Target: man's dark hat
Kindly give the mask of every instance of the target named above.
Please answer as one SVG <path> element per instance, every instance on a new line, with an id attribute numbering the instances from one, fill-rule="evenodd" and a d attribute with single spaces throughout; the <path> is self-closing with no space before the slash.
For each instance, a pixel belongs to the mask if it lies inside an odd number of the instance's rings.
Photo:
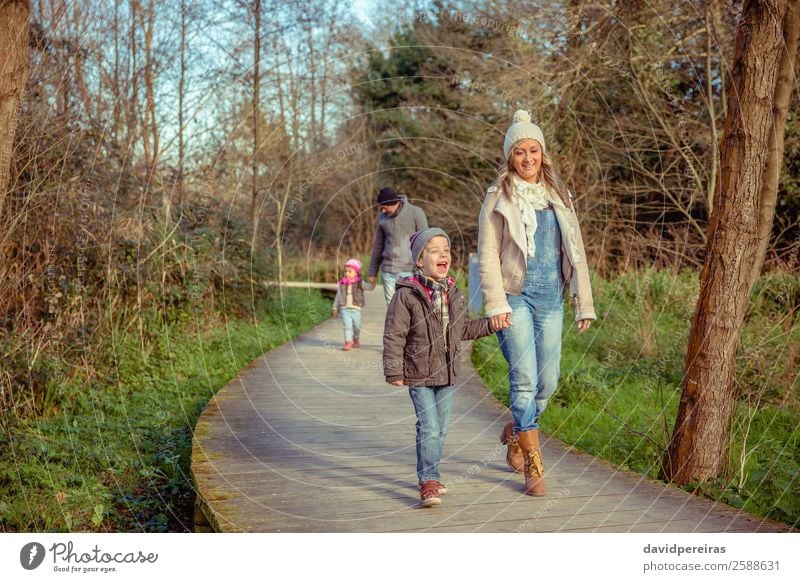
<path id="1" fill-rule="evenodd" d="M 380 190 L 378 195 L 377 200 L 378 205 L 386 205 L 393 204 L 400 201 L 400 196 L 396 193 L 394 189 L 390 187 L 385 187 Z"/>

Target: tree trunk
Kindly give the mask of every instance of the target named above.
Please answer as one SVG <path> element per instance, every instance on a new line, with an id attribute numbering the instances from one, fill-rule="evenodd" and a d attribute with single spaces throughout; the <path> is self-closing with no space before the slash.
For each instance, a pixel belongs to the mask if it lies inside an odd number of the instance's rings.
<path id="1" fill-rule="evenodd" d="M 720 148 L 720 171 L 710 223 L 705 259 L 700 278 L 700 295 L 693 319 L 685 365 L 685 373 L 677 420 L 667 454 L 666 478 L 679 484 L 710 479 L 719 474 L 724 453 L 727 428 L 733 411 L 735 359 L 739 344 L 741 327 L 751 291 L 751 274 L 758 252 L 759 205 L 770 148 L 772 132 L 783 132 L 782 122 L 773 115 L 773 103 L 783 49 L 786 0 L 758 1 L 746 0 L 738 33 L 728 101 L 728 114 Z"/>
<path id="2" fill-rule="evenodd" d="M 770 138 L 770 148 L 759 198 L 758 213 L 758 250 L 753 265 L 751 276 L 751 289 L 760 275 L 766 254 L 772 230 L 784 150 L 784 128 L 786 123 L 788 110 L 795 82 L 794 70 L 800 34 L 800 0 L 789 0 L 785 19 L 784 34 L 785 47 L 782 53 L 773 106 L 774 121 Z"/>
<path id="3" fill-rule="evenodd" d="M 0 218 L 3 214 L 10 175 L 10 165 L 20 105 L 29 74 L 29 63 L 28 58 L 30 5 L 28 0 L 13 0 L 0 3 L 0 106 Z"/>
<path id="4" fill-rule="evenodd" d="M 276 64 L 274 68 L 276 77 L 275 83 L 278 93 L 278 101 L 280 118 L 280 122 L 282 130 L 288 132 L 286 129 L 286 117 L 284 93 L 282 83 L 280 55 L 277 42 L 278 34 L 277 32 L 271 36 L 273 36 L 272 49 L 273 54 L 276 55 Z M 279 34 L 283 35 L 282 30 Z"/>
<path id="5" fill-rule="evenodd" d="M 145 68 L 144 72 L 146 109 L 143 124 L 145 141 L 151 144 L 151 154 L 147 169 L 148 173 L 147 180 L 149 187 L 156 174 L 158 160 L 160 153 L 159 134 L 156 116 L 155 85 L 155 60 L 153 54 L 154 17 L 154 6 L 155 0 L 148 0 L 146 15 L 142 12 L 142 22 L 145 38 Z M 170 201 L 169 196 L 169 190 L 165 188 L 162 192 L 162 208 L 167 216 L 169 216 Z"/>
<path id="6" fill-rule="evenodd" d="M 139 131 L 139 127 L 140 112 L 138 91 L 139 79 L 138 81 L 137 42 L 136 34 L 137 28 L 137 17 L 138 0 L 130 0 L 129 4 L 130 16 L 129 20 L 130 24 L 130 49 L 129 54 L 131 93 L 131 98 L 127 117 L 128 123 L 127 148 L 130 150 L 135 142 Z M 148 158 L 149 152 L 146 141 L 142 146 L 145 151 L 145 159 Z"/>
<path id="7" fill-rule="evenodd" d="M 261 0 L 255 0 L 254 10 L 255 14 L 254 33 L 254 62 L 253 85 L 253 142 L 252 165 L 252 208 L 251 212 L 253 231 L 253 239 L 254 245 L 257 230 L 258 204 L 258 171 L 259 127 L 260 95 L 260 40 Z"/>
<path id="8" fill-rule="evenodd" d="M 70 56 L 73 61 L 74 78 L 78 93 L 84 110 L 89 118 L 96 118 L 94 105 L 90 97 L 90 93 L 85 80 L 85 54 L 77 42 L 70 50 Z M 72 33 L 76 39 L 87 38 L 86 14 L 81 11 L 85 8 L 77 3 L 72 5 L 72 21 L 73 29 Z"/>
<path id="9" fill-rule="evenodd" d="M 120 0 L 115 0 L 114 15 L 114 66 L 113 81 L 114 85 L 113 90 L 113 129 L 115 146 L 119 146 L 121 119 L 121 112 L 122 92 L 120 80 L 120 48 L 119 44 L 120 32 L 119 14 L 120 4 Z"/>
<path id="10" fill-rule="evenodd" d="M 311 138 L 309 146 L 312 153 L 319 148 L 319 138 L 316 118 L 317 96 L 317 59 L 314 47 L 314 40 L 313 36 L 314 26 L 314 20 L 310 18 L 303 18 L 304 26 L 306 34 L 306 41 L 309 53 L 309 71 L 310 77 L 309 82 L 310 96 L 308 108 L 307 108 L 310 113 L 310 129 L 309 134 Z"/>
<path id="11" fill-rule="evenodd" d="M 299 90 L 300 82 L 294 72 L 292 50 L 286 42 L 285 38 L 281 38 L 284 45 L 283 50 L 287 60 L 288 73 L 289 77 L 289 104 L 291 132 L 291 148 L 292 152 L 296 152 L 301 148 L 300 133 L 300 103 Z"/>
<path id="12" fill-rule="evenodd" d="M 284 219 L 293 183 L 293 171 L 290 167 L 288 175 L 288 181 L 284 187 L 282 199 L 276 199 L 276 206 L 275 233 L 274 237 L 276 253 L 276 262 L 279 284 L 283 284 L 283 274 L 282 265 L 283 253 L 283 239 Z"/>
<path id="13" fill-rule="evenodd" d="M 184 101 L 185 83 L 186 63 L 185 59 L 186 53 L 186 5 L 185 0 L 181 0 L 181 35 L 180 58 L 180 67 L 178 115 L 179 120 L 178 139 L 178 148 L 179 152 L 178 167 L 178 182 L 177 186 L 178 202 L 180 208 L 183 204 L 184 182 L 185 145 L 184 136 Z"/>
<path id="14" fill-rule="evenodd" d="M 716 21 L 712 12 L 712 7 L 710 2 L 706 2 L 705 7 L 706 39 L 706 89 L 711 130 L 711 143 L 712 147 L 711 160 L 711 169 L 707 186 L 706 203 L 708 216 L 712 213 L 713 209 L 714 188 L 716 187 L 716 178 L 718 170 L 718 160 L 719 156 L 718 147 L 718 138 L 716 114 L 713 86 L 713 71 L 712 62 L 713 40 L 713 32 Z"/>

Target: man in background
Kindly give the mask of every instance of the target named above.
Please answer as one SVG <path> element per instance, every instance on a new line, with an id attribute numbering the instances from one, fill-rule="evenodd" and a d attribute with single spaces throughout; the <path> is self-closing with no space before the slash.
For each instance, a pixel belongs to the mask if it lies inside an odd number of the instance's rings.
<path id="1" fill-rule="evenodd" d="M 368 276 L 369 283 L 375 283 L 379 267 L 381 271 L 385 299 L 388 305 L 394 294 L 396 281 L 401 278 L 411 276 L 413 265 L 409 240 L 412 234 L 428 227 L 427 219 L 422 209 L 409 203 L 406 196 L 397 194 L 393 188 L 385 187 L 380 190 L 377 200 L 380 210 L 377 223 L 376 233 L 369 265 Z"/>

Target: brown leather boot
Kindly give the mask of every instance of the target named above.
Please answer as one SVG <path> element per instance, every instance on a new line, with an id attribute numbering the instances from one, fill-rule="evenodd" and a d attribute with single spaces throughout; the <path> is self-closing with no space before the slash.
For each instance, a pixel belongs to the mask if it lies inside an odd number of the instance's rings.
<path id="1" fill-rule="evenodd" d="M 545 483 L 543 477 L 543 469 L 539 439 L 538 430 L 534 429 L 527 431 L 518 433 L 517 436 L 523 454 L 524 462 L 525 488 L 525 493 L 534 496 L 541 496 L 545 495 Z"/>
<path id="2" fill-rule="evenodd" d="M 514 471 L 518 473 L 522 473 L 524 466 L 524 461 L 522 451 L 517 438 L 513 430 L 513 422 L 509 422 L 504 428 L 500 437 L 500 442 L 507 446 L 506 460 L 509 467 Z"/>

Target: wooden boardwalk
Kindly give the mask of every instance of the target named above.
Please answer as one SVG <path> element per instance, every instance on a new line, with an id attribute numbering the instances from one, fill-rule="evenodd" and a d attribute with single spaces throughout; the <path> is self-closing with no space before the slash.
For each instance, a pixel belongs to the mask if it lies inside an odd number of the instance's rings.
<path id="1" fill-rule="evenodd" d="M 330 319 L 302 337 L 269 352 L 254 362 L 212 399 L 198 422 L 193 442 L 192 471 L 197 491 L 197 531 L 300 532 L 731 532 L 788 531 L 788 527 L 753 516 L 615 468 L 588 455 L 575 453 L 554 438 L 544 437 L 542 447 L 549 495 L 535 499 L 521 493 L 522 477 L 507 469 L 498 436 L 511 415 L 483 386 L 466 355 L 462 362 L 462 382 L 457 386 L 451 428 L 445 446 L 442 479 L 450 488 L 440 507 L 419 509 L 415 469 L 414 412 L 407 390 L 384 383 L 381 359 L 384 304 L 380 288 L 367 294 L 361 349 L 341 352 L 342 332 L 340 319 Z"/>

